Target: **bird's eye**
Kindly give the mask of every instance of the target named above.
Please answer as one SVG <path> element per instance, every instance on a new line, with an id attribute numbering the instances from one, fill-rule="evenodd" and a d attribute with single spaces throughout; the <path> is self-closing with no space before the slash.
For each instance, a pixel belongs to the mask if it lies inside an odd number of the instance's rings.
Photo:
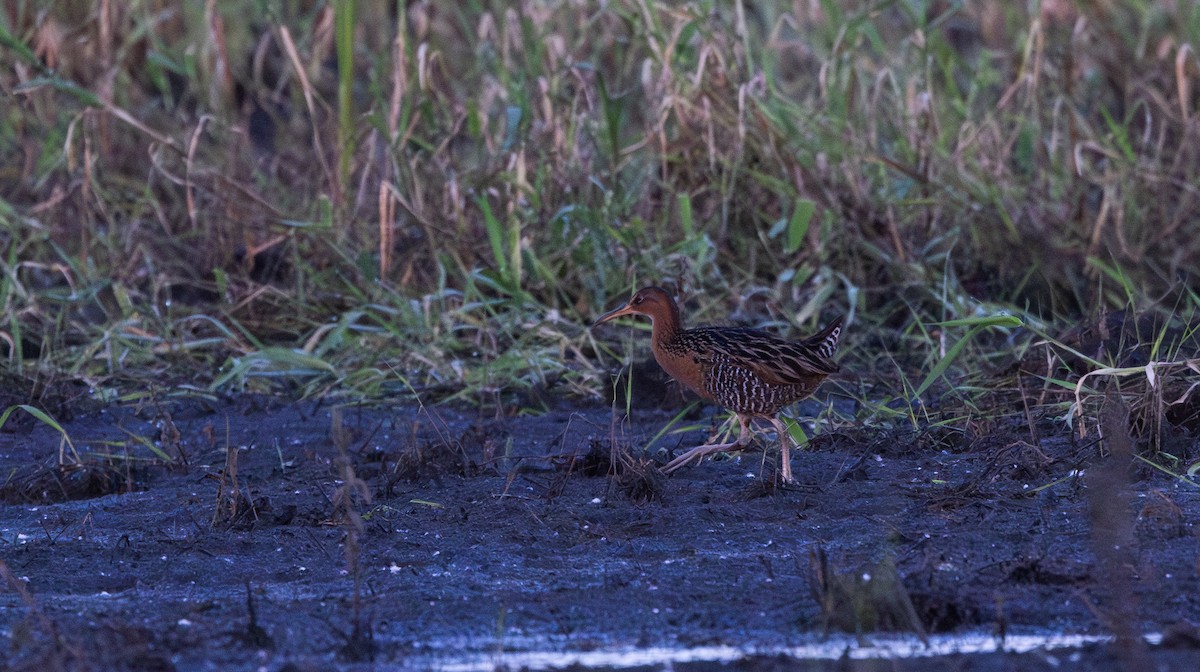
<path id="1" fill-rule="evenodd" d="M 640 295 L 634 297 L 631 303 L 634 305 L 638 305 L 644 302 L 644 297 Z"/>

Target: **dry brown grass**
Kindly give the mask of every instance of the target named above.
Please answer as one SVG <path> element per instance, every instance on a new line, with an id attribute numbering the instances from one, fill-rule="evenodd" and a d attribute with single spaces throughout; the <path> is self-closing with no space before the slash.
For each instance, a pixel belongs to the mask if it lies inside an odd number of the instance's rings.
<path id="1" fill-rule="evenodd" d="M 641 0 L 473 5 L 360 2 L 352 34 L 342 35 L 331 5 L 301 3 L 270 14 L 238 0 L 181 6 L 154 0 L 107 0 L 89 7 L 54 2 L 41 12 L 8 2 L 0 86 L 14 101 L 0 121 L 4 236 L 10 241 L 1 296 L 15 321 L 1 328 L 10 360 L 35 359 L 119 391 L 132 371 L 177 372 L 221 388 L 292 370 L 304 395 L 340 388 L 375 395 L 398 373 L 408 388 L 539 391 L 564 379 L 573 393 L 593 394 L 599 377 L 587 364 L 597 345 L 579 328 L 605 300 L 644 280 L 669 283 L 685 296 L 769 295 L 807 321 L 832 302 L 860 317 L 863 338 L 929 349 L 938 333 L 921 325 L 1008 309 L 1052 321 L 1115 307 L 1194 313 L 1200 166 L 1196 105 L 1200 20 L 1186 3 L 1104 4 L 1040 3 L 1038 15 L 1010 3 L 899 5 L 757 2 L 685 6 Z M 697 310 L 720 319 L 731 312 L 719 298 L 706 298 Z M 338 67 L 338 46 L 352 40 L 354 63 Z M 338 109 L 338 88 L 350 91 L 348 115 Z M 299 350 L 304 357 L 283 357 L 272 345 Z M 381 351 L 393 362 L 391 371 L 375 365 Z"/>

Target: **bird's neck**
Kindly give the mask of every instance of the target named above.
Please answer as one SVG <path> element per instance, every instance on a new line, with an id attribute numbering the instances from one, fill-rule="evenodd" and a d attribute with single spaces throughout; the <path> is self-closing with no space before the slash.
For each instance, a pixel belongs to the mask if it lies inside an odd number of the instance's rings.
<path id="1" fill-rule="evenodd" d="M 678 306 L 672 301 L 667 307 L 668 309 L 654 316 L 652 334 L 652 339 L 655 345 L 664 345 L 677 339 L 683 330 L 681 317 Z"/>

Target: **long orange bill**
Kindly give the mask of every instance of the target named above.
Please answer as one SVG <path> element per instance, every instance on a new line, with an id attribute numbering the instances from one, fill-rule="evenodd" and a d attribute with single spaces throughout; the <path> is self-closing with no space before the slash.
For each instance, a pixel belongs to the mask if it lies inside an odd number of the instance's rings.
<path id="1" fill-rule="evenodd" d="M 621 306 L 599 317 L 592 325 L 593 327 L 621 316 L 636 314 L 636 313 L 630 306 L 628 302 L 627 302 Z"/>

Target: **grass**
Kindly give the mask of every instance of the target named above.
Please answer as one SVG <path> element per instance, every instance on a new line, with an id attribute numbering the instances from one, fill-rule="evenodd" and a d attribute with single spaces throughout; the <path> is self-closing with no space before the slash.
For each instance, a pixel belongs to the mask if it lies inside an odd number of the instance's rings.
<path id="1" fill-rule="evenodd" d="M 987 374 L 1107 311 L 1159 315 L 1158 337 L 1195 322 L 1200 169 L 1197 113 L 1200 12 L 1186 3 L 1151 1 L 1131 5 L 893 2 L 531 2 L 403 3 L 340 1 L 274 9 L 246 0 L 174 7 L 150 0 L 116 0 L 98 5 L 12 3 L 0 17 L 0 87 L 8 103 L 0 117 L 0 303 L 0 350 L 14 374 L 41 384 L 80 380 L 106 401 L 157 390 L 202 394 L 250 391 L 379 399 L 410 394 L 539 412 L 547 396 L 604 397 L 616 360 L 586 327 L 601 309 L 643 283 L 667 284 L 688 301 L 693 321 L 723 321 L 735 312 L 751 322 L 809 330 L 836 312 L 850 315 L 841 388 L 874 409 L 858 421 L 924 423 L 997 413 L 1026 391 L 1019 377 Z M 1039 402 L 1062 413 L 1087 369 L 1030 371 L 1043 381 Z M 1183 362 L 1179 350 L 1155 355 L 1154 361 Z M 34 392 L 9 404 L 42 402 Z"/>
<path id="2" fill-rule="evenodd" d="M 71 464 L 79 464 L 81 460 L 67 431 L 62 427 L 60 423 L 44 411 L 31 405 L 22 404 L 9 407 L 0 414 L 0 429 L 4 426 L 12 414 L 18 410 L 24 411 L 46 426 L 58 432 L 61 438 L 58 459 L 58 465 Z"/>

